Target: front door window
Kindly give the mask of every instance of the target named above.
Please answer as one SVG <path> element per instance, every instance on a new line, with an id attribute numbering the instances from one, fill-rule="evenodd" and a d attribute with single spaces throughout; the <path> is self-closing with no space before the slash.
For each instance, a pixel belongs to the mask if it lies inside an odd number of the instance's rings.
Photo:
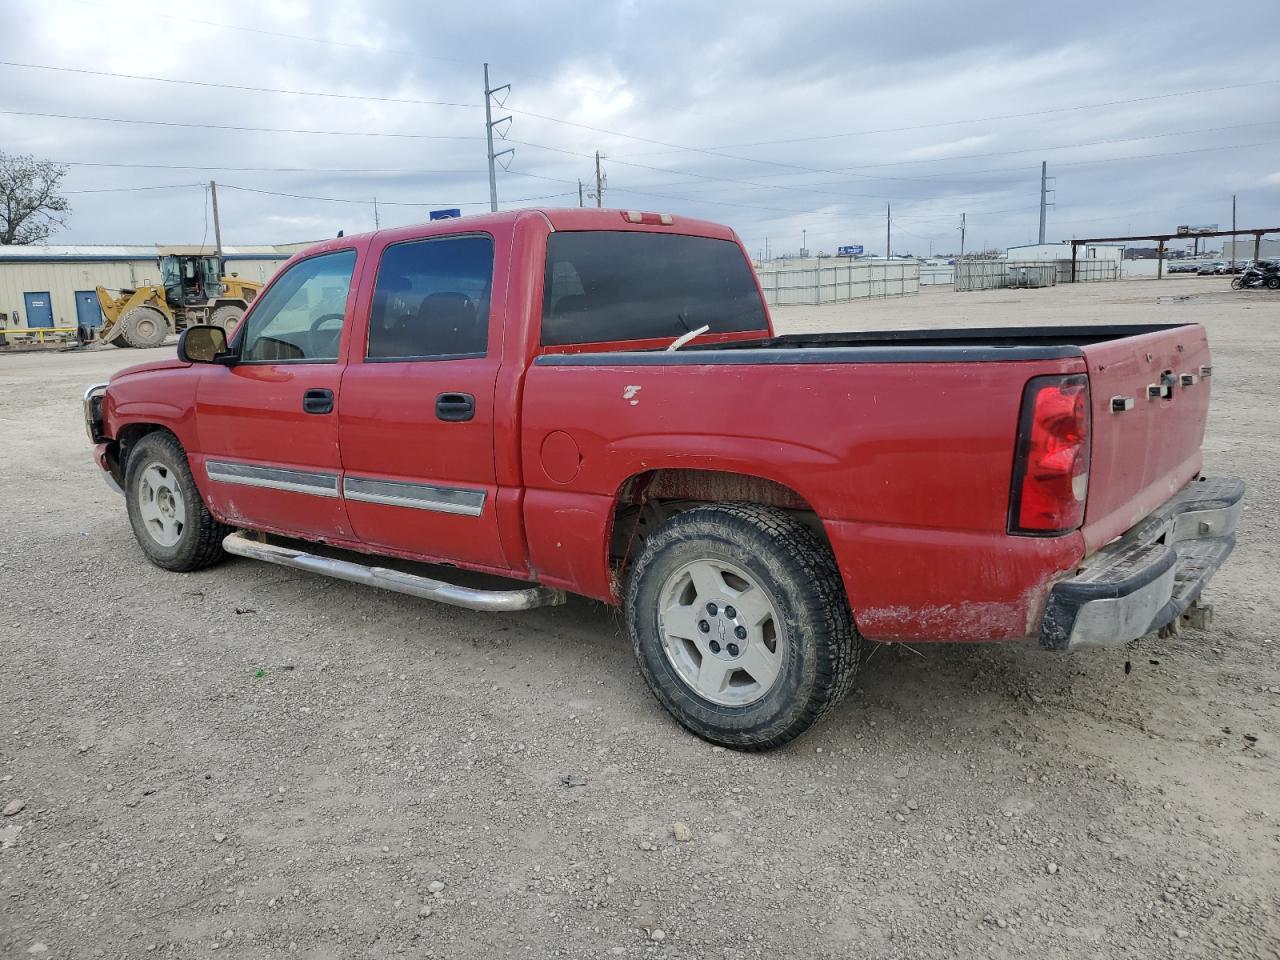
<path id="1" fill-rule="evenodd" d="M 296 264 L 274 283 L 245 321 L 243 334 L 240 340 L 240 361 L 247 363 L 315 362 L 332 363 L 337 361 L 346 305 L 356 258 L 355 251 L 346 250 L 312 257 Z"/>

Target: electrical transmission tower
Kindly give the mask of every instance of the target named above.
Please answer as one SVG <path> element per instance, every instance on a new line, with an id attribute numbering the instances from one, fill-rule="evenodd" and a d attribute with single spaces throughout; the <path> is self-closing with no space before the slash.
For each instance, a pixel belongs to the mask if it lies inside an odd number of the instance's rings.
<path id="1" fill-rule="evenodd" d="M 503 124 L 509 125 L 512 119 L 510 115 L 495 121 L 492 116 L 493 103 L 500 107 L 505 105 L 505 93 L 509 94 L 512 85 L 506 84 L 496 88 L 489 88 L 489 66 L 487 61 L 484 65 L 485 110 L 487 151 L 491 211 L 496 212 L 498 208 L 495 161 L 504 156 L 512 156 L 515 152 L 513 147 L 494 153 L 494 130 Z M 507 129 L 503 129 L 498 132 L 500 137 L 505 139 Z M 510 159 L 503 166 L 505 170 L 509 167 Z M 504 94 L 503 98 L 499 99 L 498 94 Z"/>

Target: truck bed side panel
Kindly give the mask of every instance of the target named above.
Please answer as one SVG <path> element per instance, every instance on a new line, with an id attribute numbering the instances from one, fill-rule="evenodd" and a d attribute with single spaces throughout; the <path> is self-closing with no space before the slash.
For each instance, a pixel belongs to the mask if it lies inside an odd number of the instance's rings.
<path id="1" fill-rule="evenodd" d="M 997 639 L 1028 635 L 1027 610 L 1016 602 L 1046 576 L 1069 570 L 1081 554 L 1078 534 L 1046 541 L 1009 538 L 1005 533 L 1015 434 L 1023 385 L 1033 375 L 1082 372 L 1079 358 L 1010 362 L 739 364 L 624 365 L 603 360 L 600 364 L 565 366 L 535 363 L 526 376 L 523 410 L 523 449 L 527 524 L 532 565 L 543 581 L 605 599 L 617 599 L 609 575 L 607 546 L 613 507 L 621 487 L 632 477 L 663 468 L 726 471 L 772 480 L 797 492 L 826 523 L 856 616 L 875 610 L 876 637 L 938 639 L 938 610 L 972 602 L 1009 606 L 998 621 L 974 615 L 957 639 Z M 565 447 L 576 450 L 577 463 L 565 466 Z"/>

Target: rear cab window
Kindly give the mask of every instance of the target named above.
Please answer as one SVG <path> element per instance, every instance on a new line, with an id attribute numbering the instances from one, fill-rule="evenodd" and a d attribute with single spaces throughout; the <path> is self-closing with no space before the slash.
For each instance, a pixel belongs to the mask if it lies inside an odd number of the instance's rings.
<path id="1" fill-rule="evenodd" d="M 545 346 L 676 338 L 707 325 L 711 333 L 768 332 L 768 322 L 763 302 L 749 263 L 738 245 L 732 241 L 705 237 L 635 231 L 554 232 L 548 237 L 540 343 Z"/>

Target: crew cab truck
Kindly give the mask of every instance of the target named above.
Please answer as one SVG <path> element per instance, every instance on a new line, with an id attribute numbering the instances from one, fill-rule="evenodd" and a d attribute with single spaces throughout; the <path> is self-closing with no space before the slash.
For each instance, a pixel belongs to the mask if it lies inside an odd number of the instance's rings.
<path id="1" fill-rule="evenodd" d="M 1233 545 L 1244 485 L 1202 473 L 1201 452 L 1213 370 L 1204 330 L 1195 324 L 776 335 L 746 252 L 731 229 L 682 217 L 630 211 L 572 209 L 500 213 L 330 240 L 298 254 L 275 276 L 231 336 L 210 325 L 184 330 L 175 358 L 129 368 L 87 392 L 84 407 L 99 466 L 124 493 L 136 540 L 153 563 L 172 571 L 196 571 L 230 553 L 482 610 L 510 611 L 563 601 L 567 591 L 621 605 L 642 673 L 658 700 L 693 733 L 728 747 L 763 750 L 791 740 L 830 710 L 852 686 L 862 641 L 1035 641 L 1052 650 L 1122 645 L 1186 616 Z M 421 563 L 443 564 L 504 578 L 484 588 L 427 576 Z"/>

